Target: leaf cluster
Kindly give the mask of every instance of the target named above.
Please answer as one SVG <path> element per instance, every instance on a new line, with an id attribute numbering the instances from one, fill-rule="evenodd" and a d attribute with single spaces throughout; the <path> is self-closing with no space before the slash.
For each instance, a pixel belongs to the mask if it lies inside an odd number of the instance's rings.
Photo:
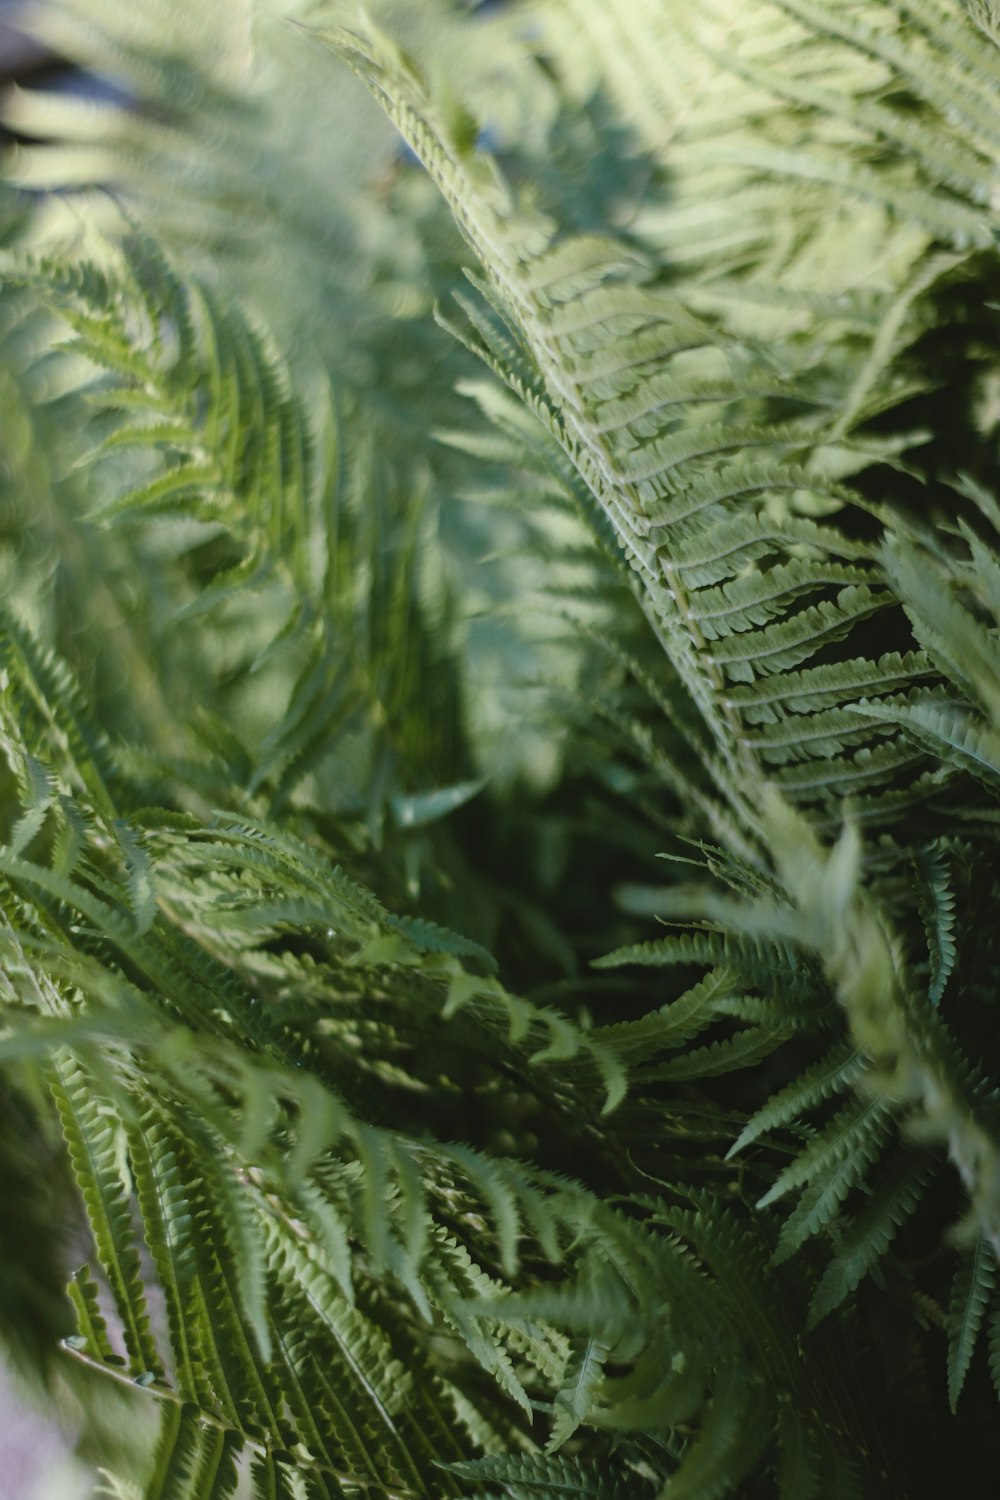
<path id="1" fill-rule="evenodd" d="M 155 1500 L 473 1495 L 815 1500 L 989 1491 L 1000 1377 L 1000 1064 L 994 1028 L 1000 743 L 996 32 L 986 8 L 943 0 L 854 0 L 849 4 L 544 0 L 473 12 L 385 3 L 372 20 L 337 2 L 266 15 L 222 5 L 200 50 L 194 15 L 61 0 L 37 24 L 81 63 L 105 56 L 132 99 L 87 110 L 43 93 L 15 94 L 8 119 L 34 141 L 10 161 L 5 192 L 43 194 L 10 228 L 1 305 L 4 593 L 0 652 L 0 1059 L 12 1084 L 0 1160 L 18 1216 L 53 1233 L 47 1259 L 4 1246 L 6 1283 L 34 1289 L 4 1340 L 38 1365 L 61 1333 L 63 1261 L 76 1329 L 62 1344 L 91 1382 L 127 1385 L 157 1412 L 157 1442 L 109 1492 Z M 33 1199 L 18 1132 L 63 1173 Z M 379 143 L 363 170 L 346 125 L 353 110 Z"/>

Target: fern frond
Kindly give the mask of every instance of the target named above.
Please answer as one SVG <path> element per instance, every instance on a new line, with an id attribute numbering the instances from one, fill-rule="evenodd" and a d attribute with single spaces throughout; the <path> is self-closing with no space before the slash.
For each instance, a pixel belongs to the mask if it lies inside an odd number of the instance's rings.
<path id="1" fill-rule="evenodd" d="M 555 1412 L 548 1447 L 548 1451 L 556 1451 L 563 1446 L 590 1414 L 595 1402 L 594 1397 L 603 1375 L 603 1367 L 609 1352 L 608 1346 L 593 1335 L 581 1337 L 571 1355 L 562 1384 L 554 1399 Z"/>
<path id="2" fill-rule="evenodd" d="M 196 1407 L 166 1401 L 162 1406 L 160 1431 L 153 1457 L 153 1466 L 144 1491 L 143 1500 L 189 1500 L 194 1491 L 193 1484 L 197 1476 L 198 1454 L 200 1433 Z"/>
<path id="3" fill-rule="evenodd" d="M 107 1324 L 100 1309 L 97 1286 L 87 1266 L 83 1266 L 74 1273 L 67 1290 L 76 1313 L 78 1333 L 72 1336 L 75 1346 L 83 1349 L 91 1358 L 104 1363 L 110 1363 L 114 1357 L 108 1338 Z"/>
<path id="4" fill-rule="evenodd" d="M 94 1242 L 121 1321 L 130 1370 L 135 1376 L 162 1373 L 162 1362 L 153 1338 L 125 1184 L 107 1105 L 103 1112 L 84 1071 L 70 1056 L 54 1059 L 52 1087 L 73 1166 L 88 1213 Z"/>
<path id="5" fill-rule="evenodd" d="M 904 708 L 880 707 L 876 712 L 880 720 L 898 723 L 919 743 L 930 748 L 944 764 L 973 776 L 995 795 L 1000 787 L 1000 735 L 989 725 L 972 717 L 964 705 L 952 704 L 942 706 L 918 703 Z M 854 711 L 864 714 L 870 712 L 867 704 L 859 703 Z"/>
<path id="6" fill-rule="evenodd" d="M 691 1078 L 711 1078 L 731 1071 L 754 1066 L 776 1049 L 791 1033 L 769 1025 L 757 1027 L 749 1026 L 729 1037 L 686 1052 L 678 1057 L 656 1065 L 648 1074 L 652 1078 L 676 1081 Z"/>
<path id="7" fill-rule="evenodd" d="M 908 4 L 903 8 L 919 17 L 924 35 L 910 33 L 905 43 L 884 29 L 846 15 L 833 18 L 805 0 L 777 0 L 780 5 L 817 33 L 831 35 L 889 63 L 915 90 L 947 118 L 960 119 L 970 127 L 972 138 L 996 144 L 1000 132 L 988 108 L 988 97 L 997 77 L 996 59 L 978 45 L 968 28 L 931 5 Z M 936 64 L 942 50 L 946 51 L 952 68 L 945 83 Z M 962 97 L 962 104 L 956 105 L 956 97 Z"/>
<path id="8" fill-rule="evenodd" d="M 49 757 L 67 768 L 70 782 L 82 783 L 102 813 L 115 816 L 113 793 L 114 779 L 111 753 L 102 732 L 92 724 L 80 691 L 65 663 L 47 649 L 5 612 L 0 619 L 0 659 L 15 709 L 29 721 L 39 720 L 44 727 L 44 745 Z M 65 760 L 59 753 L 64 744 L 69 751 Z"/>
<path id="9" fill-rule="evenodd" d="M 816 1287 L 810 1306 L 810 1321 L 816 1324 L 838 1307 L 876 1266 L 905 1221 L 916 1209 L 925 1188 L 925 1173 L 918 1163 L 901 1156 L 888 1162 L 876 1176 L 869 1200 L 838 1238 L 837 1250 Z"/>
<path id="10" fill-rule="evenodd" d="M 241 1446 L 237 1434 L 220 1430 L 205 1434 L 200 1464 L 193 1484 L 193 1494 L 206 1500 L 230 1500 L 236 1491 L 239 1481 L 239 1472 L 236 1461 Z"/>
<path id="11" fill-rule="evenodd" d="M 809 1183 L 812 1178 L 820 1179 L 823 1189 L 842 1196 L 851 1184 L 853 1174 L 867 1166 L 863 1153 L 858 1159 L 853 1154 L 856 1145 L 862 1152 L 878 1150 L 879 1134 L 871 1128 L 873 1121 L 879 1121 L 883 1131 L 888 1130 L 889 1112 L 884 1101 L 877 1098 L 873 1100 L 852 1100 L 818 1136 L 814 1137 L 796 1159 L 776 1180 L 758 1206 L 766 1206 L 791 1190 Z M 848 1175 L 844 1182 L 838 1172 L 830 1172 L 834 1163 Z"/>
<path id="12" fill-rule="evenodd" d="M 668 1481 L 667 1492 L 684 1500 L 715 1500 L 729 1491 L 737 1478 L 750 1470 L 767 1443 L 772 1412 L 768 1393 L 761 1384 L 754 1386 L 739 1372 L 731 1368 L 720 1375 L 713 1399 L 700 1430 L 683 1456 L 680 1466 Z"/>
<path id="13" fill-rule="evenodd" d="M 788 1258 L 804 1244 L 806 1240 L 828 1226 L 840 1214 L 841 1206 L 848 1193 L 864 1182 L 875 1160 L 884 1147 L 889 1122 L 884 1123 L 882 1131 L 870 1127 L 866 1118 L 860 1129 L 860 1139 L 847 1144 L 840 1118 L 834 1122 L 841 1137 L 835 1150 L 829 1155 L 822 1153 L 824 1164 L 820 1170 L 811 1172 L 798 1203 L 783 1224 L 779 1236 L 776 1257 L 779 1261 Z M 832 1132 L 832 1125 L 824 1134 Z"/>
<path id="14" fill-rule="evenodd" d="M 996 1224 L 991 1162 L 997 1147 L 977 1096 L 981 1091 L 942 1027 L 937 1024 L 932 1006 L 922 1006 L 885 916 L 860 896 L 858 885 L 859 848 L 856 831 L 847 829 L 836 849 L 826 856 L 798 816 L 775 802 L 774 843 L 784 884 L 797 907 L 797 919 L 775 911 L 755 918 L 727 907 L 727 914 L 733 925 L 795 937 L 822 954 L 827 973 L 847 1014 L 855 1044 L 874 1064 L 865 1081 L 872 1107 L 900 1106 L 914 1109 L 927 1135 L 945 1139 L 973 1201 L 973 1212 L 990 1242 L 996 1237 Z"/>
<path id="15" fill-rule="evenodd" d="M 955 900 L 943 851 L 932 846 L 919 856 L 918 870 L 925 879 L 922 907 L 922 913 L 930 956 L 931 970 L 929 993 L 932 1005 L 939 1005 L 955 966 L 957 957 Z"/>
<path id="16" fill-rule="evenodd" d="M 863 1058 L 849 1043 L 841 1041 L 826 1055 L 783 1089 L 774 1094 L 748 1121 L 727 1154 L 735 1155 L 766 1133 L 780 1128 L 834 1094 L 842 1092 L 861 1077 L 864 1066 Z"/>
<path id="17" fill-rule="evenodd" d="M 738 978 L 729 969 L 715 969 L 677 1000 L 635 1022 L 624 1022 L 607 1029 L 606 1034 L 625 1061 L 631 1064 L 659 1055 L 665 1047 L 678 1045 L 687 1041 L 708 1027 L 717 1016 L 717 1001 L 739 991 Z"/>
<path id="18" fill-rule="evenodd" d="M 980 1235 L 972 1247 L 963 1254 L 955 1273 L 948 1315 L 948 1398 L 954 1412 L 966 1379 L 996 1277 L 996 1259 L 989 1242 Z"/>
<path id="19" fill-rule="evenodd" d="M 652 1485 L 640 1475 L 610 1475 L 577 1459 L 560 1456 L 513 1455 L 500 1458 L 491 1457 L 452 1466 L 454 1472 L 469 1479 L 501 1484 L 515 1500 L 533 1500 L 542 1495 L 562 1496 L 569 1500 L 627 1500 L 634 1495 L 637 1500 L 648 1500 L 654 1493 Z"/>

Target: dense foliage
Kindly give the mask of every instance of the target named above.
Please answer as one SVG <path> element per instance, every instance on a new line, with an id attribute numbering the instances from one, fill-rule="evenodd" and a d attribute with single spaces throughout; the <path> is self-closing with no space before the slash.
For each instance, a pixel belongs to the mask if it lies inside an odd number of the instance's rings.
<path id="1" fill-rule="evenodd" d="M 3 1334 L 10 1356 L 76 1396 L 107 1494 L 153 1500 L 474 1497 L 700 1500 L 993 1494 L 1000 1469 L 1000 1055 L 997 1044 L 1000 740 L 1000 16 L 991 0 L 616 0 L 526 0 L 497 8 L 387 0 L 362 17 L 354 7 L 57 0 L 32 22 L 69 59 L 114 76 L 107 99 L 23 90 L 10 96 L 0 336 L 3 627 L 0 660 Z M 113 1434 L 103 1392 L 119 1387 L 133 1432 Z"/>

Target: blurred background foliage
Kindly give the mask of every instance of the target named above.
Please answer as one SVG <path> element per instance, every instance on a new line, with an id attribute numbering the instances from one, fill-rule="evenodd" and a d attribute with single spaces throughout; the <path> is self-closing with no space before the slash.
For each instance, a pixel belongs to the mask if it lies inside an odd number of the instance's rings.
<path id="1" fill-rule="evenodd" d="M 431 316 L 464 282 L 460 241 L 439 194 L 364 90 L 293 24 L 302 7 L 222 6 L 73 3 L 29 7 L 18 23 L 76 69 L 57 81 L 15 87 L 6 94 L 8 239 L 35 253 L 102 257 L 124 239 L 146 234 L 223 304 L 232 297 L 287 368 L 322 450 L 315 484 L 333 489 L 353 550 L 342 554 L 340 649 L 364 650 L 365 711 L 328 702 L 312 733 L 327 740 L 294 795 L 366 825 L 365 840 L 376 849 L 395 800 L 480 781 L 537 801 L 561 779 L 568 728 L 548 689 L 580 702 L 622 676 L 614 660 L 581 646 L 576 621 L 596 630 L 625 591 L 569 508 L 562 483 L 530 455 L 530 419 L 508 404 L 508 441 L 480 413 L 502 401 L 458 342 L 441 335 Z M 5 497 L 5 590 L 17 610 L 74 665 L 102 720 L 154 746 L 193 718 L 212 719 L 212 732 L 244 740 L 251 763 L 295 695 L 338 692 L 316 684 L 316 620 L 288 630 L 289 588 L 263 555 L 253 596 L 218 598 L 206 629 L 205 585 L 234 565 L 239 544 L 167 527 L 94 526 L 92 488 L 110 481 L 78 467 L 85 441 L 73 427 L 93 417 L 75 398 L 90 369 L 53 346 L 53 324 L 29 292 L 5 292 L 3 343 L 11 484 Z M 502 7 L 470 11 L 456 28 L 456 6 L 383 6 L 405 41 L 472 99 L 486 87 L 497 119 L 487 128 L 507 170 L 560 183 L 582 223 L 603 209 L 619 164 L 608 140 L 594 153 L 596 121 L 567 141 L 556 82 L 526 52 Z M 119 454 L 112 482 L 125 494 L 150 455 Z M 556 873 L 569 837 L 563 816 L 552 817 L 552 852 L 534 865 Z M 639 169 L 628 162 L 618 191 L 626 197 Z"/>

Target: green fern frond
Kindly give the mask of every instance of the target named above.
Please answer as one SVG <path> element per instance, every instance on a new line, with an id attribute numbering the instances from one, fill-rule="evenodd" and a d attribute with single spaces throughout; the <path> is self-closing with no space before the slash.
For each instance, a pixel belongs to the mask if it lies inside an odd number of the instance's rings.
<path id="1" fill-rule="evenodd" d="M 922 913 L 930 957 L 931 968 L 929 994 L 932 1004 L 939 1005 L 957 960 L 955 902 L 943 849 L 932 846 L 919 857 L 918 870 L 925 880 L 922 907 Z"/>
<path id="2" fill-rule="evenodd" d="M 749 1119 L 730 1149 L 729 1155 L 735 1155 L 766 1133 L 780 1128 L 833 1095 L 842 1092 L 861 1077 L 864 1066 L 863 1057 L 845 1041 L 839 1041 L 832 1050 L 768 1100 L 766 1104 Z"/>
<path id="3" fill-rule="evenodd" d="M 834 1311 L 878 1264 L 892 1240 L 918 1205 L 925 1187 L 925 1174 L 918 1163 L 901 1156 L 890 1161 L 876 1174 L 869 1200 L 846 1228 L 839 1233 L 836 1254 L 827 1267 L 815 1289 L 810 1307 L 810 1319 L 814 1325 Z"/>
<path id="4" fill-rule="evenodd" d="M 633 1495 L 638 1500 L 647 1500 L 655 1493 L 651 1483 L 639 1474 L 611 1475 L 579 1460 L 558 1455 L 544 1457 L 515 1455 L 501 1458 L 492 1457 L 452 1466 L 455 1473 L 470 1479 L 501 1484 L 513 1500 L 534 1500 L 541 1495 L 563 1496 L 568 1500 L 625 1500 Z"/>
<path id="5" fill-rule="evenodd" d="M 609 1352 L 608 1346 L 595 1336 L 583 1336 L 579 1340 L 570 1360 L 560 1388 L 554 1398 L 555 1413 L 548 1445 L 549 1451 L 558 1451 L 573 1435 L 590 1414 L 595 1402 L 595 1392 L 603 1375 L 603 1368 Z"/>
<path id="6" fill-rule="evenodd" d="M 916 16 L 921 30 L 908 36 L 905 43 L 885 29 L 848 16 L 832 18 L 805 0 L 777 0 L 780 5 L 817 33 L 833 36 L 890 64 L 918 93 L 938 109 L 945 118 L 958 119 L 971 128 L 972 138 L 997 143 L 998 128 L 988 109 L 989 92 L 997 77 L 996 60 L 987 50 L 982 49 L 966 27 L 932 4 L 908 4 L 899 8 Z M 951 66 L 945 83 L 935 65 L 944 50 Z M 964 102 L 956 108 L 955 97 L 964 93 Z"/>
<path id="7" fill-rule="evenodd" d="M 84 1350 L 91 1358 L 103 1363 L 111 1363 L 114 1357 L 108 1337 L 107 1325 L 99 1306 L 97 1285 L 90 1273 L 89 1267 L 83 1266 L 74 1273 L 67 1290 L 76 1313 L 78 1333 L 72 1336 L 74 1346 Z"/>
<path id="8" fill-rule="evenodd" d="M 962 1257 L 955 1273 L 948 1315 L 948 1394 L 950 1405 L 954 1411 L 964 1385 L 994 1284 L 996 1271 L 995 1255 L 988 1242 L 981 1236 Z"/>
<path id="9" fill-rule="evenodd" d="M 153 1457 L 153 1467 L 145 1488 L 143 1500 L 187 1500 L 194 1493 L 193 1484 L 197 1476 L 200 1432 L 196 1408 L 171 1402 L 163 1404 L 159 1437 Z"/>
<path id="10" fill-rule="evenodd" d="M 229 1500 L 236 1491 L 239 1481 L 239 1472 L 236 1461 L 239 1450 L 239 1439 L 235 1433 L 220 1431 L 206 1434 L 203 1444 L 200 1465 L 194 1480 L 193 1493 L 208 1500 Z"/>
<path id="11" fill-rule="evenodd" d="M 888 1129 L 889 1117 L 885 1101 L 877 1098 L 873 1100 L 852 1100 L 818 1136 L 814 1137 L 796 1159 L 776 1180 L 758 1206 L 766 1206 L 793 1189 L 809 1184 L 812 1179 L 820 1179 L 823 1191 L 843 1196 L 856 1178 L 856 1174 L 866 1169 L 865 1151 L 877 1152 L 880 1144 L 879 1133 L 871 1127 L 874 1120 L 881 1124 L 883 1133 Z M 855 1156 L 855 1148 L 859 1148 L 860 1154 Z M 835 1163 L 838 1171 L 830 1170 Z"/>
<path id="12" fill-rule="evenodd" d="M 900 724 L 919 744 L 929 747 L 944 764 L 973 776 L 995 795 L 1000 787 L 1000 736 L 991 726 L 973 718 L 963 704 L 939 705 L 918 703 L 904 708 L 880 707 L 877 711 L 878 718 Z M 856 706 L 856 713 L 868 714 L 869 706 L 863 702 Z"/>
<path id="13" fill-rule="evenodd" d="M 771 1412 L 769 1396 L 763 1385 L 753 1385 L 737 1371 L 731 1368 L 721 1374 L 710 1406 L 700 1430 L 685 1453 L 677 1471 L 671 1475 L 665 1490 L 683 1500 L 711 1500 L 728 1492 L 737 1478 L 750 1470 L 768 1441 Z"/>
<path id="14" fill-rule="evenodd" d="M 792 1255 L 811 1237 L 827 1227 L 839 1214 L 844 1200 L 849 1192 L 865 1182 L 874 1161 L 884 1147 L 888 1125 L 886 1121 L 881 1133 L 876 1129 L 865 1129 L 867 1118 L 861 1128 L 861 1139 L 847 1145 L 842 1122 L 839 1118 L 834 1122 L 841 1137 L 834 1151 L 826 1141 L 823 1152 L 818 1150 L 812 1161 L 823 1160 L 820 1171 L 812 1171 L 798 1202 L 783 1224 L 779 1236 L 776 1258 L 780 1261 Z M 783 1173 L 774 1186 L 783 1182 Z M 822 1134 L 829 1135 L 832 1127 Z"/>
<path id="15" fill-rule="evenodd" d="M 153 1338 L 128 1199 L 128 1186 L 122 1179 L 120 1156 L 107 1104 L 103 1110 L 84 1071 L 70 1056 L 52 1060 L 52 1088 L 74 1170 L 87 1210 L 96 1249 L 120 1319 L 132 1375 L 162 1374 L 163 1364 Z"/>
<path id="16" fill-rule="evenodd" d="M 112 759 L 104 735 L 92 724 L 79 688 L 67 666 L 6 613 L 0 620 L 0 658 L 5 674 L 5 686 L 13 712 L 28 723 L 39 723 L 43 737 L 37 748 L 64 768 L 70 783 L 82 784 L 103 814 L 114 816 L 115 808 L 112 789 L 115 783 Z M 69 753 L 64 759 L 60 752 L 65 744 Z"/>

